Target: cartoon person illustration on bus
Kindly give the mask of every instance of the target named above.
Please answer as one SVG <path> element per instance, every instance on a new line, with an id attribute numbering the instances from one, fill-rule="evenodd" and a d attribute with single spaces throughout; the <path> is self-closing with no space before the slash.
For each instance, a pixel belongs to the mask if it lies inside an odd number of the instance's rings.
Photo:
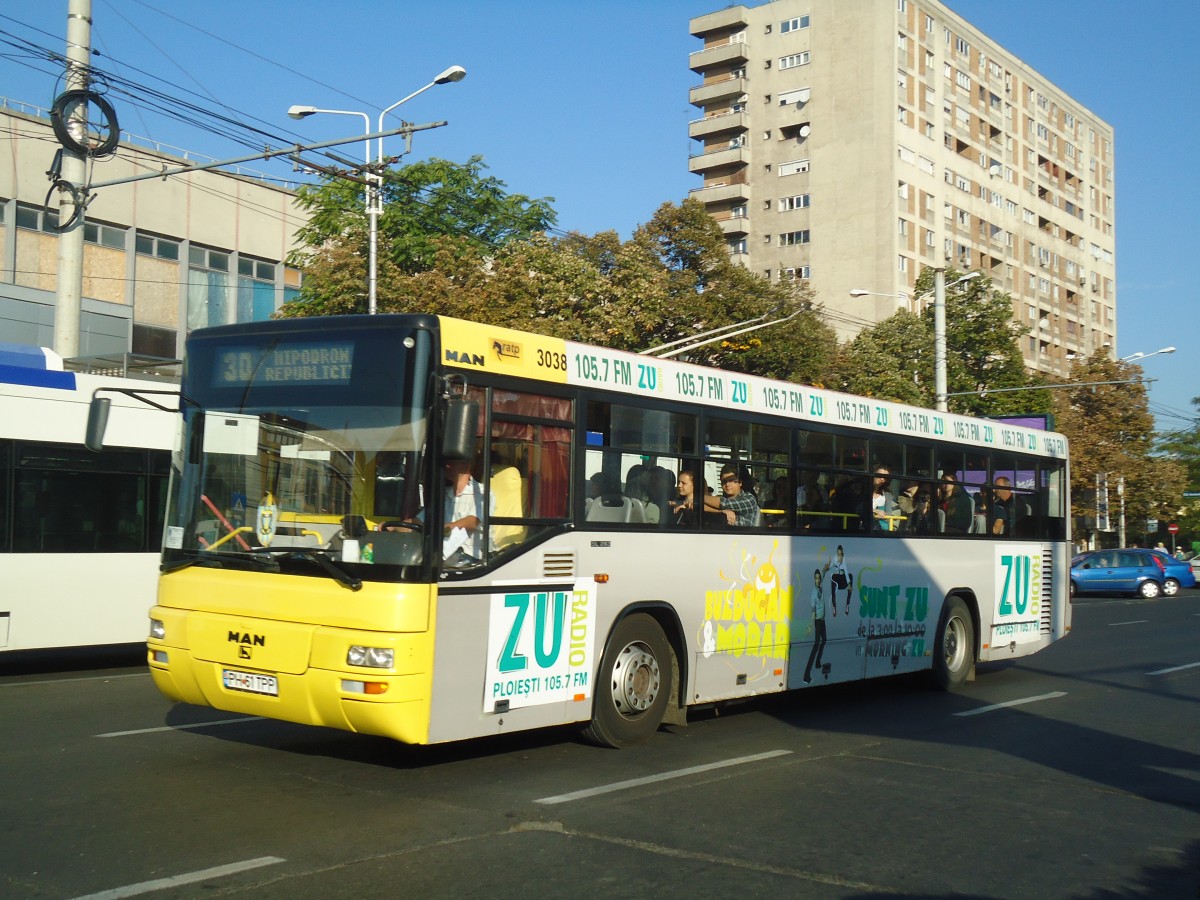
<path id="1" fill-rule="evenodd" d="M 824 585 L 824 573 L 832 567 L 827 560 L 823 568 L 816 568 L 813 574 L 813 585 L 810 597 L 810 607 L 813 624 L 814 639 L 803 677 L 804 684 L 811 683 L 811 675 L 814 664 L 819 671 L 828 676 L 831 665 L 822 663 L 823 651 L 827 641 L 825 614 Z"/>
<path id="2" fill-rule="evenodd" d="M 852 589 L 853 585 L 853 575 L 846 564 L 843 546 L 839 544 L 836 549 L 836 561 L 831 565 L 827 562 L 826 567 L 831 569 L 831 588 L 832 610 L 835 618 L 838 614 L 838 590 L 845 590 L 845 614 L 849 616 Z"/>

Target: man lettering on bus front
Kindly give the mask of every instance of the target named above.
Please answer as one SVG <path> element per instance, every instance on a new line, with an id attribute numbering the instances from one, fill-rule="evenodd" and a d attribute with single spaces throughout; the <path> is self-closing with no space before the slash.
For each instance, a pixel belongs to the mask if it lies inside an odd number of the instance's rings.
<path id="1" fill-rule="evenodd" d="M 724 512 L 728 525 L 736 527 L 753 527 L 758 524 L 760 516 L 757 500 L 751 492 L 743 490 L 742 476 L 735 465 L 728 463 L 721 468 L 720 480 L 723 492 L 722 496 L 704 496 L 704 504 L 706 508 Z"/>

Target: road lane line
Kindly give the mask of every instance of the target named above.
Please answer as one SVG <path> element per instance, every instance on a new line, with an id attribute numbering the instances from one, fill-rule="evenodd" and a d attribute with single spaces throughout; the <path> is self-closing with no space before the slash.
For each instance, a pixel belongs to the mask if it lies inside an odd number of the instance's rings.
<path id="1" fill-rule="evenodd" d="M 127 678 L 142 678 L 149 677 L 149 672 L 113 675 L 91 676 L 76 678 L 51 679 L 32 681 L 19 681 L 3 683 L 0 687 L 8 688 L 41 685 L 64 684 L 95 680 L 101 680 L 106 681 Z"/>
<path id="2" fill-rule="evenodd" d="M 962 712 L 954 713 L 955 716 L 964 717 L 977 715 L 997 710 L 1065 696 L 1066 692 L 1059 691 L 1000 703 Z"/>
<path id="3" fill-rule="evenodd" d="M 267 856 L 189 873 L 133 884 L 75 898 L 75 900 L 114 900 L 195 883 L 285 862 L 283 858 Z"/>
<path id="4" fill-rule="evenodd" d="M 1200 667 L 1200 662 L 1193 663 L 1157 670 L 1146 673 L 1149 676 L 1153 676 L 1166 674 L 1193 668 Z"/>
<path id="5" fill-rule="evenodd" d="M 733 766 L 742 765 L 790 754 L 794 751 L 781 749 L 717 762 L 609 784 L 559 795 L 536 799 L 535 803 L 547 805 L 559 804 L 654 783 Z"/>
<path id="6" fill-rule="evenodd" d="M 1131 620 L 1131 621 L 1112 623 L 1108 623 L 1109 627 L 1113 627 L 1136 624 L 1143 624 L 1149 621 L 1147 620 Z"/>
<path id="7" fill-rule="evenodd" d="M 262 720 L 264 717 L 253 716 L 240 718 L 170 726 L 164 726 L 142 729 L 104 733 L 95 736 L 99 738 L 109 738 L 145 734 L 159 732 L 194 729 L 256 721 Z"/>

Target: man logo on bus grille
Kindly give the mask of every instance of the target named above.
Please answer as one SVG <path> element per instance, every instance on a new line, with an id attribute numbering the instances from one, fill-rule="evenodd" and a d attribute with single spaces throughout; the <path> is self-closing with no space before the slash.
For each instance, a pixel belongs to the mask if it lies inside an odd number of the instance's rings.
<path id="1" fill-rule="evenodd" d="M 247 646 L 239 646 L 239 658 L 246 659 L 248 660 L 252 658 L 252 652 L 251 647 Z"/>
<path id="2" fill-rule="evenodd" d="M 245 647 L 256 646 L 265 647 L 265 635 L 238 632 L 240 631 L 228 631 L 227 642 L 236 643 Z"/>

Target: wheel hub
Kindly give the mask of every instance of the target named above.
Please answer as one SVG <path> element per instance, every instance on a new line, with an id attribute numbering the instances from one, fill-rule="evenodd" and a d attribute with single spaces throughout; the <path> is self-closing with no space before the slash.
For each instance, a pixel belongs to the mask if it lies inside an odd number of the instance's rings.
<path id="1" fill-rule="evenodd" d="M 625 715 L 633 715 L 644 711 L 652 705 L 657 697 L 661 683 L 661 674 L 657 659 L 645 644 L 635 642 L 626 646 L 617 657 L 613 673 L 613 696 L 618 710 Z"/>

